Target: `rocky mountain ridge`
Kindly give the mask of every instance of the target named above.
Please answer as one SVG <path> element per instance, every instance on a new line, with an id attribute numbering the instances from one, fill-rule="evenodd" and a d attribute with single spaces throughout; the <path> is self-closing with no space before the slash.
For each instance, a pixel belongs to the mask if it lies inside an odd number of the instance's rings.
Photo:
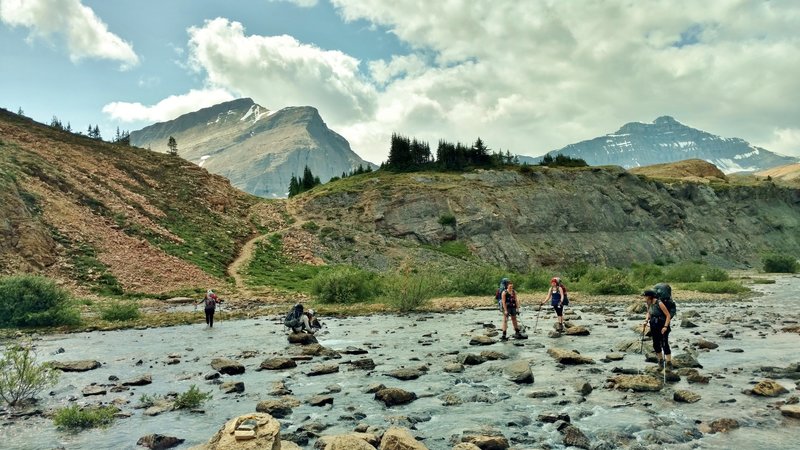
<path id="1" fill-rule="evenodd" d="M 562 148 L 547 153 L 554 156 L 558 154 L 583 159 L 590 165 L 618 165 L 624 168 L 640 167 L 689 159 L 701 159 L 712 163 L 725 173 L 746 172 L 755 172 L 786 164 L 798 163 L 798 158 L 780 155 L 760 147 L 754 146 L 741 138 L 725 138 L 687 126 L 668 116 L 661 116 L 652 123 L 631 122 L 624 125 L 614 133 L 568 145 Z M 542 158 L 522 159 L 532 163 L 538 163 Z"/>
<path id="2" fill-rule="evenodd" d="M 255 103 L 249 98 L 242 98 L 183 115 L 173 120 L 152 125 L 131 133 L 131 144 L 161 152 L 168 151 L 167 143 L 170 136 L 176 139 L 180 156 L 214 173 L 228 178 L 233 186 L 255 195 L 270 198 L 286 198 L 291 176 L 301 176 L 306 166 L 323 182 L 351 171 L 359 166 L 378 167 L 361 159 L 351 148 L 344 138 L 328 128 L 314 107 L 289 107 L 276 111 L 271 111 Z"/>

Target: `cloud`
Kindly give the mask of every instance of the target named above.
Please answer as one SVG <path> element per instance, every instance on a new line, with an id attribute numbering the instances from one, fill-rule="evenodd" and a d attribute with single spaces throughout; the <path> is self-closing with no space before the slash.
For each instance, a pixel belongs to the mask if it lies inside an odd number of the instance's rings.
<path id="1" fill-rule="evenodd" d="M 103 107 L 102 111 L 114 120 L 125 122 L 145 121 L 150 122 L 161 122 L 171 120 L 183 114 L 231 100 L 235 98 L 232 94 L 222 88 L 202 90 L 192 90 L 188 93 L 183 95 L 174 95 L 166 98 L 151 106 L 146 106 L 140 103 L 120 102 L 109 103 Z"/>
<path id="2" fill-rule="evenodd" d="M 782 154 L 796 157 L 800 157 L 800 128 L 776 128 L 771 139 L 758 145 L 769 150 L 777 152 Z"/>
<path id="3" fill-rule="evenodd" d="M 207 21 L 202 27 L 189 28 L 189 57 L 192 65 L 197 71 L 207 74 L 208 83 L 252 98 L 269 109 L 277 109 L 287 106 L 311 105 L 317 107 L 325 119 L 341 123 L 367 119 L 374 114 L 375 89 L 359 72 L 359 60 L 335 50 L 325 50 L 298 42 L 295 38 L 286 35 L 269 37 L 254 35 L 247 36 L 241 23 L 229 21 L 223 18 Z"/>
<path id="4" fill-rule="evenodd" d="M 428 140 L 434 145 L 439 138 L 471 142 L 480 135 L 491 148 L 535 155 L 581 140 L 612 132 L 628 121 L 650 121 L 666 113 L 689 125 L 728 137 L 739 137 L 752 141 L 789 145 L 791 138 L 774 139 L 773 129 L 789 130 L 800 121 L 800 104 L 788 93 L 800 91 L 800 48 L 795 31 L 800 27 L 800 4 L 792 2 L 730 1 L 559 2 L 502 0 L 491 2 L 450 2 L 358 0 L 331 0 L 345 21 L 365 20 L 392 33 L 421 55 L 434 55 L 433 62 L 423 70 L 393 71 L 397 59 L 369 62 L 376 82 L 387 83 L 378 100 L 376 112 L 368 127 L 350 124 L 343 133 L 357 151 L 385 155 L 392 130 Z"/>
<path id="5" fill-rule="evenodd" d="M 108 30 L 107 25 L 95 15 L 92 9 L 81 4 L 80 0 L 1 0 L 0 5 L 0 20 L 11 26 L 23 26 L 31 29 L 31 38 L 51 39 L 58 35 L 64 36 L 70 59 L 75 62 L 85 58 L 108 59 L 121 62 L 121 69 L 128 69 L 138 64 L 139 60 L 131 45 Z"/>

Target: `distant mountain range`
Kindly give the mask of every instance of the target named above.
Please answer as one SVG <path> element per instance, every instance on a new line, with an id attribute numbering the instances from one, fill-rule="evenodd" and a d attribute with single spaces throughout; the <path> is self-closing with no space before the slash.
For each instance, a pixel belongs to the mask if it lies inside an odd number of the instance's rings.
<path id="1" fill-rule="evenodd" d="M 301 177 L 306 166 L 323 182 L 351 171 L 359 166 L 376 168 L 377 166 L 362 159 L 352 150 L 346 139 L 328 128 L 314 107 L 289 107 L 276 111 L 271 111 L 257 104 L 251 98 L 242 98 L 183 115 L 173 120 L 152 125 L 130 133 L 131 144 L 166 153 L 169 136 L 175 137 L 180 156 L 214 173 L 228 178 L 233 186 L 258 196 L 279 198 L 287 196 L 291 175 Z"/>
<path id="2" fill-rule="evenodd" d="M 584 159 L 589 165 L 617 165 L 627 169 L 630 168 L 690 159 L 701 159 L 713 164 L 725 173 L 746 172 L 755 172 L 787 164 L 797 163 L 800 159 L 777 154 L 760 147 L 754 146 L 741 138 L 725 138 L 686 126 L 669 116 L 661 116 L 652 123 L 634 122 L 626 124 L 614 133 L 569 145 L 547 153 L 553 156 L 557 154 Z M 542 158 L 521 157 L 519 161 L 537 164 Z"/>

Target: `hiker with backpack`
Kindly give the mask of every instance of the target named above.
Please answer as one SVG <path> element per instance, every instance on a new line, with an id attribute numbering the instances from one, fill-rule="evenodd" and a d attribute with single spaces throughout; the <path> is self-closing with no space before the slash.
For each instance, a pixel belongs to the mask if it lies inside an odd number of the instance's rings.
<path id="1" fill-rule="evenodd" d="M 286 316 L 283 324 L 294 333 L 307 332 L 305 333 L 313 334 L 321 328 L 319 321 L 315 318 L 315 311 L 312 309 L 304 310 L 302 303 L 296 303 Z"/>
<path id="2" fill-rule="evenodd" d="M 568 299 L 565 288 L 560 278 L 555 277 L 550 280 L 550 286 L 547 297 L 540 303 L 540 307 L 549 301 L 557 315 L 557 331 L 563 332 L 565 329 L 564 325 L 563 310 L 566 305 L 568 305 Z"/>
<path id="3" fill-rule="evenodd" d="M 653 344 L 653 348 L 657 357 L 659 367 L 672 370 L 671 351 L 668 340 L 671 329 L 670 323 L 675 313 L 674 303 L 671 298 L 671 290 L 668 285 L 661 283 L 655 287 L 657 288 L 662 285 L 662 289 L 646 290 L 641 294 L 645 299 L 647 307 L 647 314 L 643 326 L 643 330 L 649 323 Z"/>
<path id="4" fill-rule="evenodd" d="M 209 328 L 213 327 L 214 316 L 216 308 L 216 305 L 222 302 L 214 292 L 209 288 L 203 299 L 202 299 L 196 303 L 204 303 L 204 309 L 207 326 Z"/>
<path id="5" fill-rule="evenodd" d="M 505 341 L 508 340 L 507 335 L 507 325 L 508 319 L 510 316 L 515 332 L 514 337 L 517 339 L 524 339 L 528 337 L 521 333 L 517 318 L 521 306 L 513 284 L 510 280 L 503 279 L 507 281 L 505 289 L 501 292 L 501 303 L 503 310 L 502 335 L 501 340 Z"/>

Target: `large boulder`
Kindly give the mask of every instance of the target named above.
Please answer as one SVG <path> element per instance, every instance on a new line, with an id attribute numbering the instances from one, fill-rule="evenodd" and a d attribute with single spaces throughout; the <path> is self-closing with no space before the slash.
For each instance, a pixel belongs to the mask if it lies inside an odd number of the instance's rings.
<path id="1" fill-rule="evenodd" d="M 415 393 L 406 391 L 398 388 L 386 388 L 375 392 L 375 399 L 383 402 L 388 407 L 406 404 L 416 400 L 417 397 Z"/>
<path id="2" fill-rule="evenodd" d="M 214 358 L 211 362 L 211 367 L 220 373 L 228 375 L 237 375 L 241 374 L 245 372 L 245 367 L 237 361 L 231 359 L 225 358 Z"/>
<path id="3" fill-rule="evenodd" d="M 297 363 L 290 358 L 282 357 L 277 357 L 264 360 L 260 365 L 259 370 L 280 370 L 292 368 L 297 367 Z"/>
<path id="4" fill-rule="evenodd" d="M 299 333 L 290 333 L 287 338 L 289 343 L 292 344 L 309 345 L 318 343 L 316 337 L 312 334 L 301 332 Z"/>
<path id="5" fill-rule="evenodd" d="M 185 439 L 158 434 L 152 434 L 141 437 L 137 442 L 137 445 L 145 447 L 154 450 L 163 450 L 174 447 L 183 443 Z"/>
<path id="6" fill-rule="evenodd" d="M 80 360 L 78 361 L 56 361 L 50 362 L 51 367 L 55 369 L 59 370 L 63 372 L 82 372 L 96 369 L 100 367 L 101 363 L 97 361 L 93 360 Z"/>
<path id="7" fill-rule="evenodd" d="M 306 374 L 308 376 L 316 376 L 334 373 L 339 371 L 339 367 L 338 364 L 317 364 L 319 365 L 312 366 Z"/>
<path id="8" fill-rule="evenodd" d="M 785 405 L 780 407 L 780 411 L 782 415 L 796 419 L 800 419 L 800 405 Z"/>
<path id="9" fill-rule="evenodd" d="M 789 392 L 787 389 L 775 381 L 770 379 L 766 379 L 761 381 L 755 385 L 751 392 L 754 395 L 769 397 L 775 397 Z"/>
<path id="10" fill-rule="evenodd" d="M 530 368 L 530 363 L 526 360 L 518 360 L 520 361 L 515 361 L 509 364 L 505 367 L 505 374 L 509 380 L 519 384 L 532 384 L 534 381 L 534 377 Z"/>
<path id="11" fill-rule="evenodd" d="M 370 444 L 357 433 L 352 433 L 350 434 L 342 435 L 324 436 L 318 439 L 314 447 L 317 449 L 326 450 L 376 450 L 376 447 Z"/>
<path id="12" fill-rule="evenodd" d="M 650 392 L 662 390 L 663 385 L 661 380 L 649 375 L 619 375 L 612 378 L 616 388 L 622 390 L 632 390 L 636 392 Z"/>
<path id="13" fill-rule="evenodd" d="M 205 444 L 194 447 L 190 450 L 280 450 L 281 446 L 280 433 L 280 423 L 269 414 L 253 413 L 240 416 L 230 420 Z"/>
<path id="14" fill-rule="evenodd" d="M 258 402 L 256 409 L 257 412 L 265 413 L 277 418 L 283 418 L 291 414 L 293 407 L 299 406 L 299 401 L 288 396 L 277 400 L 267 400 Z"/>

